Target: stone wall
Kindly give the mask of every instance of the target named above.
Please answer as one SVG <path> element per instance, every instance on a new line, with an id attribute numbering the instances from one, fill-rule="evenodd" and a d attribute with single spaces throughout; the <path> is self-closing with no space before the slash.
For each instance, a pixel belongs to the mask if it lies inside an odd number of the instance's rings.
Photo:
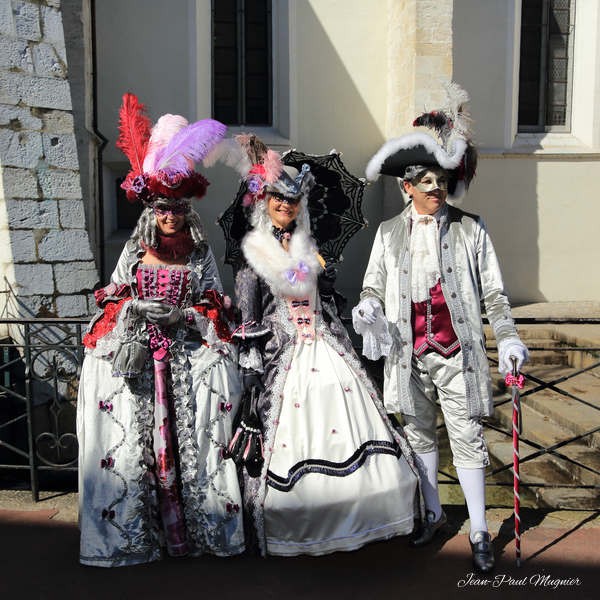
<path id="1" fill-rule="evenodd" d="M 0 290 L 9 286 L 13 293 L 0 295 L 2 316 L 85 316 L 93 310 L 91 291 L 98 278 L 86 227 L 84 204 L 82 197 L 60 2 L 56 0 L 0 0 L 0 278 Z"/>
<path id="2" fill-rule="evenodd" d="M 412 131 L 411 124 L 415 117 L 424 111 L 442 107 L 446 101 L 444 84 L 451 81 L 453 72 L 453 22 L 454 0 L 388 0 L 388 12 L 387 99 L 387 111 L 385 127 L 385 138 L 390 139 Z M 399 179 L 383 178 L 383 218 L 387 219 L 397 214 L 402 204 Z"/>

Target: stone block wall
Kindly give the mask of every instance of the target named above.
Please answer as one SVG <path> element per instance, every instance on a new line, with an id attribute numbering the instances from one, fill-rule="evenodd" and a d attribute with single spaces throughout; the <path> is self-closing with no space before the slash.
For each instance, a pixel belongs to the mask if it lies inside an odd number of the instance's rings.
<path id="1" fill-rule="evenodd" d="M 453 62 L 453 32 L 452 28 L 453 0 L 389 0 L 388 42 L 388 113 L 386 127 L 387 138 L 398 136 L 410 130 L 412 121 L 421 112 L 441 107 L 445 102 L 444 83 L 452 80 Z"/>
<path id="2" fill-rule="evenodd" d="M 388 29 L 387 114 L 385 128 L 385 139 L 390 139 L 412 131 L 411 123 L 422 111 L 443 107 L 446 101 L 444 84 L 452 80 L 453 66 L 453 34 L 452 23 L 454 8 L 454 0 L 388 0 Z M 383 218 L 390 218 L 397 214 L 402 202 L 399 181 L 391 178 L 383 178 Z"/>
<path id="3" fill-rule="evenodd" d="M 86 228 L 84 202 L 82 196 L 60 4 L 60 0 L 0 0 L 0 291 L 10 286 L 11 294 L 0 294 L 1 316 L 22 317 L 47 316 L 85 316 L 93 312 L 91 290 L 99 279 Z"/>

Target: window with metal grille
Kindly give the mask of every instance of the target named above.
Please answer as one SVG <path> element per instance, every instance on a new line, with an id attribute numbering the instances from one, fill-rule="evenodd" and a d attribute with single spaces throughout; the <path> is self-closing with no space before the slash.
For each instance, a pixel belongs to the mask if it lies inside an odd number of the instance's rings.
<path id="1" fill-rule="evenodd" d="M 229 125 L 247 125 L 272 126 L 272 97 L 271 0 L 213 0 L 212 8 L 213 56 L 213 114 L 215 118 Z"/>
<path id="2" fill-rule="evenodd" d="M 520 132 L 570 131 L 570 119 L 575 0 L 522 0 L 519 87 L 519 101 L 518 128 Z"/>

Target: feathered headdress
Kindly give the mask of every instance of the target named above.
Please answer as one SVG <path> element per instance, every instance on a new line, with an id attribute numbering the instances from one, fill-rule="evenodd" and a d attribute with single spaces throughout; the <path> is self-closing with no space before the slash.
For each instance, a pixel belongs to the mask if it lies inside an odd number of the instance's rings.
<path id="1" fill-rule="evenodd" d="M 139 200 L 150 206 L 157 198 L 175 200 L 194 197 L 200 198 L 205 195 L 209 183 L 194 167 L 223 139 L 227 126 L 210 118 L 190 124 L 183 116 L 167 114 L 160 117 L 152 129 L 144 106 L 134 94 L 124 94 L 119 117 L 119 136 L 116 146 L 122 150 L 129 160 L 131 169 L 121 186 L 126 192 L 127 199 L 132 202 Z"/>
<path id="2" fill-rule="evenodd" d="M 367 180 L 375 181 L 380 174 L 392 175 L 400 178 L 411 177 L 422 167 L 438 166 L 448 171 L 450 176 L 448 194 L 449 200 L 457 200 L 463 195 L 475 174 L 477 162 L 477 151 L 472 141 L 471 118 L 465 107 L 469 97 L 467 92 L 456 83 L 452 82 L 446 85 L 447 105 L 444 109 L 423 113 L 413 121 L 413 127 L 423 126 L 435 131 L 439 137 L 439 141 L 425 132 L 417 132 L 389 140 L 379 150 L 370 160 L 366 169 Z"/>
<path id="3" fill-rule="evenodd" d="M 308 192 L 313 181 L 308 165 L 299 173 L 294 169 L 284 166 L 280 154 L 270 149 L 254 134 L 240 134 L 231 139 L 224 140 L 204 159 L 204 165 L 208 167 L 219 161 L 235 169 L 246 182 L 247 192 L 243 201 L 244 206 L 248 207 L 265 198 L 267 192 L 276 193 L 291 199 L 296 199 Z"/>

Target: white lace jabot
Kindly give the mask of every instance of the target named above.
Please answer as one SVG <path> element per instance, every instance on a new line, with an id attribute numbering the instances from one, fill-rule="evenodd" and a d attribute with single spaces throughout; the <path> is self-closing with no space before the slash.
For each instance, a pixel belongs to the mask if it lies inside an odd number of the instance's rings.
<path id="1" fill-rule="evenodd" d="M 411 298 L 413 302 L 420 302 L 426 300 L 429 296 L 429 290 L 434 287 L 440 278 L 440 266 L 438 221 L 446 207 L 443 207 L 433 215 L 418 214 L 413 206 L 411 210 L 412 226 L 410 241 L 411 269 Z"/>

